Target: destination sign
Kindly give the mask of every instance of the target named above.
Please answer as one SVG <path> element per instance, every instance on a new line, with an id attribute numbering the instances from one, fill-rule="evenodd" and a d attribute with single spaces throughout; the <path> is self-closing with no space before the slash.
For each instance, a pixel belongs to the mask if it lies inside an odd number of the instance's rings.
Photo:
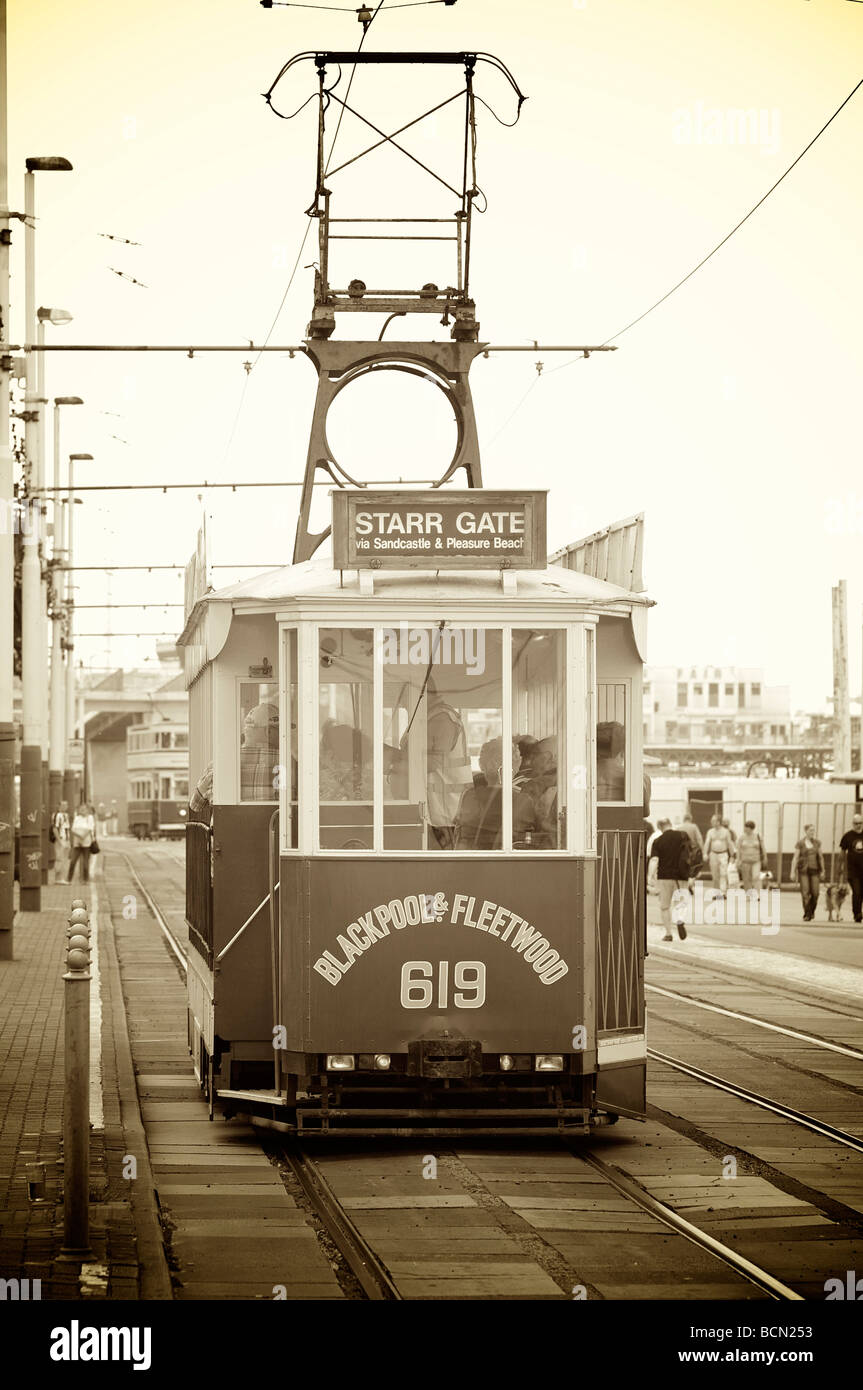
<path id="1" fill-rule="evenodd" d="M 493 491 L 482 489 L 459 491 L 363 491 L 333 490 L 333 562 L 336 569 L 509 569 L 544 569 L 546 564 L 546 491 Z"/>

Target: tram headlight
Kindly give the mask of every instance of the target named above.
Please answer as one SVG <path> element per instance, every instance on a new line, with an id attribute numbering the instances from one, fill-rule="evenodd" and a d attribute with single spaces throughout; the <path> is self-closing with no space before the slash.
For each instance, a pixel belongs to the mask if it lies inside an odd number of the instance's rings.
<path id="1" fill-rule="evenodd" d="M 511 1054 L 501 1054 L 499 1058 L 499 1066 L 502 1071 L 507 1072 L 513 1069 L 514 1065 L 514 1060 Z"/>
<path id="2" fill-rule="evenodd" d="M 374 1060 L 375 1068 L 382 1070 L 388 1070 L 391 1065 L 391 1055 L 382 1053 L 380 1054 L 375 1054 Z"/>
<path id="3" fill-rule="evenodd" d="M 537 1071 L 546 1071 L 561 1072 L 564 1068 L 564 1060 L 562 1054 L 538 1054 L 535 1058 L 535 1067 Z"/>
<path id="4" fill-rule="evenodd" d="M 354 1054 L 327 1054 L 326 1059 L 326 1071 L 353 1071 L 355 1068 L 355 1059 Z"/>

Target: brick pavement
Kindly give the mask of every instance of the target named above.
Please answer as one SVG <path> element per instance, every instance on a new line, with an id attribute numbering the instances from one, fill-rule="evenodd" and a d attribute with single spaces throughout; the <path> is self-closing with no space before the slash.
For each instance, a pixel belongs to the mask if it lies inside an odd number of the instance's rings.
<path id="1" fill-rule="evenodd" d="M 170 1286 L 162 1249 L 154 1197 L 146 1183 L 130 1183 L 123 1175 L 124 1155 L 140 1152 L 142 1129 L 130 1058 L 121 985 L 111 923 L 97 877 L 89 890 L 81 884 L 42 886 L 42 912 L 15 915 L 15 960 L 0 962 L 0 1278 L 40 1279 L 42 1299 L 170 1297 Z M 70 901 L 79 895 L 91 902 L 98 927 L 99 991 L 101 1002 L 101 1124 L 91 1131 L 90 1208 L 92 1257 L 84 1266 L 59 1259 L 63 1230 L 62 1187 L 62 1126 L 64 1079 L 64 983 L 65 932 Z M 28 1188 L 28 1164 L 45 1164 L 45 1187 L 43 1200 L 31 1200 Z"/>

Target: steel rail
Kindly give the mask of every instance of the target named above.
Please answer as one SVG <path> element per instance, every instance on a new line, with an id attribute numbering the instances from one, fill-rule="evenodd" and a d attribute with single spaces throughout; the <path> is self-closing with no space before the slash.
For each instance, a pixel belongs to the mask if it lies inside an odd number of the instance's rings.
<path id="1" fill-rule="evenodd" d="M 746 1088 L 650 1048 L 647 1048 L 647 1055 L 660 1063 L 768 1111 L 863 1155 L 863 1140 L 814 1117 L 772 1100 Z"/>
<path id="2" fill-rule="evenodd" d="M 668 997 L 730 1018 L 734 1018 L 777 1033 L 802 1041 L 810 1043 L 820 1048 L 863 1061 L 863 1051 L 831 1042 L 813 1035 L 772 1023 L 738 1011 L 728 1009 L 661 986 L 646 983 L 645 988 Z"/>
<path id="3" fill-rule="evenodd" d="M 121 850 L 121 856 L 125 860 L 129 873 L 145 901 L 179 963 L 184 975 L 188 974 L 187 956 L 177 938 L 171 930 L 158 906 L 141 879 L 131 861 L 130 856 Z"/>
<path id="4" fill-rule="evenodd" d="M 284 1141 L 281 1147 L 284 1155 L 312 1206 L 368 1299 L 374 1301 L 401 1301 L 402 1297 L 388 1270 L 363 1237 L 332 1190 L 315 1162 L 295 1141 Z"/>
<path id="5" fill-rule="evenodd" d="M 805 1301 L 803 1296 L 731 1248 L 694 1225 L 648 1192 L 632 1177 L 589 1152 L 568 1145 L 569 1151 L 600 1173 L 613 1186 L 649 1214 L 732 1268 L 777 1301 Z"/>

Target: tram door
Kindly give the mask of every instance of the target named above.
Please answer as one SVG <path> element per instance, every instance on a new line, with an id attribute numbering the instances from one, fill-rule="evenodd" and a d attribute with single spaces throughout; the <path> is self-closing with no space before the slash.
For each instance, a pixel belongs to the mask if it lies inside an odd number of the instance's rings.
<path id="1" fill-rule="evenodd" d="M 710 828 L 711 819 L 714 814 L 722 815 L 723 809 L 723 789 L 706 789 L 699 787 L 696 792 L 689 792 L 689 803 L 695 823 L 705 838 Z"/>

